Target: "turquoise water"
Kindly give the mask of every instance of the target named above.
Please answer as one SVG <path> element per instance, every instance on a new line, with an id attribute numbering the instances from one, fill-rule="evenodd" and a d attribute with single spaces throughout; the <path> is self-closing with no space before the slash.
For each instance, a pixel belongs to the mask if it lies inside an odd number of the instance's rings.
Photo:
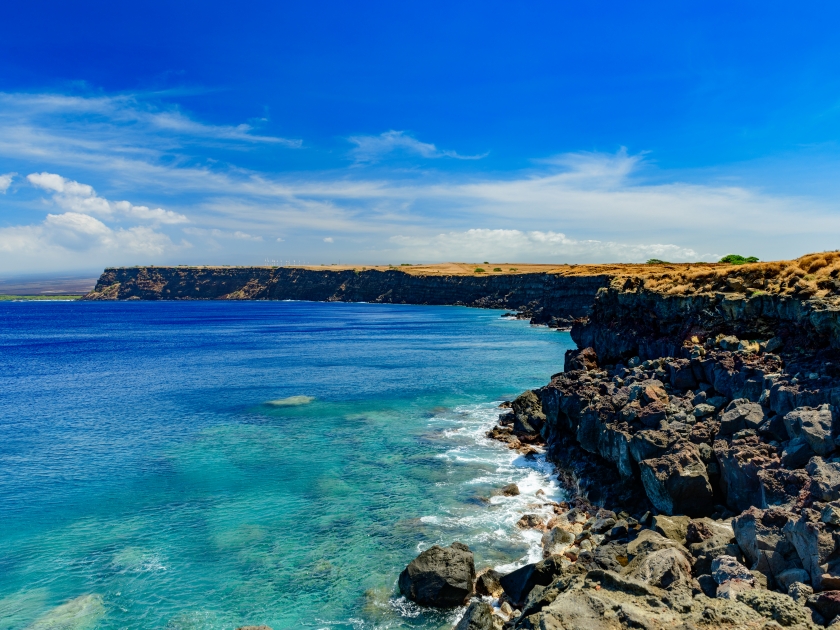
<path id="1" fill-rule="evenodd" d="M 515 566 L 538 554 L 536 534 L 518 532 L 513 523 L 536 502 L 537 490 L 559 495 L 543 461 L 528 461 L 482 435 L 498 416 L 497 403 L 544 382 L 562 367 L 563 352 L 573 344 L 567 334 L 499 318 L 500 312 L 464 308 L 297 302 L 179 303 L 29 303 L 0 304 L 0 628 L 109 628 L 228 629 L 247 623 L 283 628 L 448 628 L 457 614 L 422 610 L 398 596 L 396 578 L 407 562 L 429 545 L 460 540 L 474 548 L 478 566 Z M 512 480 L 521 484 L 522 496 L 489 498 L 493 489 Z"/>

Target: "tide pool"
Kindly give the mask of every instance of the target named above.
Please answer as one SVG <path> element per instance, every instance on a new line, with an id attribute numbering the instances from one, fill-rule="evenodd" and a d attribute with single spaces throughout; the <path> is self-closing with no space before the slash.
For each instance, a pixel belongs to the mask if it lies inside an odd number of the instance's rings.
<path id="1" fill-rule="evenodd" d="M 477 566 L 513 567 L 538 555 L 538 535 L 513 526 L 540 489 L 553 498 L 561 497 L 543 460 L 527 460 L 483 436 L 498 417 L 497 403 L 543 383 L 562 367 L 564 351 L 573 346 L 568 334 L 500 318 L 500 312 L 453 307 L 287 302 L 113 303 L 27 302 L 0 305 L 0 628 L 105 628 L 230 629 L 249 623 L 281 628 L 450 628 L 458 612 L 437 613 L 421 609 L 400 597 L 395 582 L 403 567 L 422 549 L 459 540 L 474 549 Z M 519 497 L 490 497 L 493 490 L 513 480 L 523 489 Z"/>

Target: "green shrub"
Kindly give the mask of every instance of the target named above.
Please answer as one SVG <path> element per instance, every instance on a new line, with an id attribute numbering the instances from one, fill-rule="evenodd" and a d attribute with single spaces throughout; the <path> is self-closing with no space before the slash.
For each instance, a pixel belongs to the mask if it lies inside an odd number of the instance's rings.
<path id="1" fill-rule="evenodd" d="M 499 267 L 497 267 L 492 270 L 495 272 L 500 272 L 503 270 Z"/>
<path id="2" fill-rule="evenodd" d="M 647 264 L 652 264 L 650 265 L 657 264 L 671 264 L 667 261 L 661 260 L 659 259 L 654 258 L 647 260 Z"/>
<path id="3" fill-rule="evenodd" d="M 488 265 L 489 265 L 489 262 L 485 261 L 484 260 L 483 264 Z"/>
<path id="4" fill-rule="evenodd" d="M 485 273 L 485 269 L 481 268 L 482 267 L 478 267 L 473 271 L 476 273 Z"/>
<path id="5" fill-rule="evenodd" d="M 730 254 L 720 259 L 719 263 L 724 263 L 738 265 L 743 265 L 743 264 L 759 262 L 759 258 L 752 256 L 748 257 L 744 257 L 740 255 L 734 254 Z"/>
<path id="6" fill-rule="evenodd" d="M 413 266 L 409 263 L 401 263 L 400 266 Z"/>
<path id="7" fill-rule="evenodd" d="M 519 269 L 517 268 L 509 268 L 509 271 L 516 271 Z"/>

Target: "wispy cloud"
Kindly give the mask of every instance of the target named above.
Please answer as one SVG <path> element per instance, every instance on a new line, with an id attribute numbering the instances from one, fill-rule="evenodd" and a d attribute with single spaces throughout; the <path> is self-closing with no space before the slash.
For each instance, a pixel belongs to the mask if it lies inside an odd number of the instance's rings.
<path id="1" fill-rule="evenodd" d="M 515 261 L 549 260 L 556 261 L 597 260 L 634 261 L 652 258 L 666 258 L 673 261 L 698 260 L 704 256 L 692 249 L 670 244 L 633 244 L 594 240 L 579 240 L 568 238 L 564 233 L 536 231 L 525 232 L 514 229 L 471 229 L 460 232 L 448 232 L 429 237 L 393 236 L 390 240 L 396 247 L 396 253 L 404 257 L 425 260 L 481 260 L 485 259 Z"/>
<path id="2" fill-rule="evenodd" d="M 0 93 L 0 115 L 12 115 L 20 119 L 22 113 L 27 120 L 34 122 L 59 118 L 67 124 L 77 123 L 99 132 L 111 125 L 121 125 L 125 131 L 137 134 L 161 132 L 184 138 L 274 144 L 295 148 L 302 147 L 302 140 L 256 134 L 252 126 L 247 124 L 231 125 L 210 125 L 195 120 L 176 107 L 156 106 L 133 95 L 88 97 L 57 94 L 38 94 Z"/>
<path id="3" fill-rule="evenodd" d="M 5 194 L 11 185 L 12 182 L 17 173 L 9 173 L 0 175 L 0 194 Z"/>
<path id="4" fill-rule="evenodd" d="M 249 234 L 240 230 L 231 231 L 216 229 L 206 229 L 190 227 L 183 229 L 183 232 L 190 235 L 207 237 L 215 239 L 230 239 L 251 241 L 255 241 L 259 242 L 263 241 L 263 237 Z"/>
<path id="5" fill-rule="evenodd" d="M 52 198 L 53 202 L 60 207 L 75 213 L 89 214 L 106 217 L 112 217 L 119 214 L 132 218 L 167 224 L 177 224 L 190 222 L 185 215 L 158 208 L 152 209 L 146 206 L 138 206 L 126 201 L 111 202 L 97 195 L 93 187 L 70 180 L 56 174 L 43 172 L 28 175 L 27 180 L 34 186 L 53 193 Z"/>
<path id="6" fill-rule="evenodd" d="M 32 173 L 24 180 L 47 194 L 32 195 L 33 188 L 0 178 L 9 194 L 3 200 L 5 225 L 21 224 L 2 229 L 0 251 L 17 252 L 1 258 L 4 268 L 27 268 L 85 250 L 88 264 L 111 264 L 122 260 L 163 263 L 188 254 L 193 262 L 258 262 L 279 252 L 291 259 L 338 255 L 344 260 L 373 263 L 395 261 L 500 258 L 549 262 L 610 262 L 643 260 L 652 257 L 677 260 L 706 259 L 733 252 L 773 259 L 834 247 L 833 236 L 840 232 L 840 217 L 831 202 L 813 197 L 776 195 L 754 188 L 695 179 L 693 184 L 659 170 L 655 180 L 646 178 L 654 168 L 644 154 L 572 152 L 541 159 L 528 169 L 480 174 L 444 168 L 389 169 L 387 164 L 399 163 L 400 152 L 425 159 L 468 158 L 397 131 L 352 138 L 354 167 L 281 173 L 269 166 L 245 168 L 232 161 L 217 163 L 207 158 L 206 147 L 214 143 L 287 149 L 283 143 L 263 141 L 250 127 L 205 125 L 176 110 L 148 107 L 137 97 L 93 98 L 0 94 L 0 168 Z M 148 206 L 112 198 L 145 199 Z M 121 192 L 102 196 L 92 187 Z M 358 167 L 377 162 L 376 170 Z"/>
<path id="7" fill-rule="evenodd" d="M 373 163 L 382 160 L 385 156 L 397 152 L 403 152 L 430 159 L 447 157 L 462 160 L 477 160 L 486 157 L 490 153 L 485 153 L 478 155 L 462 155 L 454 151 L 438 149 L 434 144 L 422 142 L 403 131 L 390 130 L 379 135 L 359 135 L 348 137 L 349 142 L 356 145 L 349 153 L 357 163 Z"/>

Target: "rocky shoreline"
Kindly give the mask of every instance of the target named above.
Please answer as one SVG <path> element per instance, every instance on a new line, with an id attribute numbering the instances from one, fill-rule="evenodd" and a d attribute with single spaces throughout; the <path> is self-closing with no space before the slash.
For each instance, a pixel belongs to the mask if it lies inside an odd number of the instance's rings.
<path id="1" fill-rule="evenodd" d="M 408 566 L 399 583 L 404 595 L 427 605 L 470 604 L 457 629 L 688 628 L 840 628 L 840 324 L 834 255 L 815 264 L 815 257 L 800 259 L 796 269 L 755 265 L 724 274 L 642 281 L 622 279 L 599 293 L 590 317 L 576 322 L 571 334 L 580 349 L 567 353 L 565 369 L 542 388 L 519 395 L 488 435 L 526 454 L 543 449 L 569 493 L 569 502 L 552 505 L 555 516 L 546 522 L 535 515 L 524 514 L 518 526 L 541 530 L 544 559 L 503 576 L 487 570 L 476 573 L 472 553 L 463 545 L 427 550 Z M 435 590 L 449 590 L 449 600 L 436 600 Z"/>

